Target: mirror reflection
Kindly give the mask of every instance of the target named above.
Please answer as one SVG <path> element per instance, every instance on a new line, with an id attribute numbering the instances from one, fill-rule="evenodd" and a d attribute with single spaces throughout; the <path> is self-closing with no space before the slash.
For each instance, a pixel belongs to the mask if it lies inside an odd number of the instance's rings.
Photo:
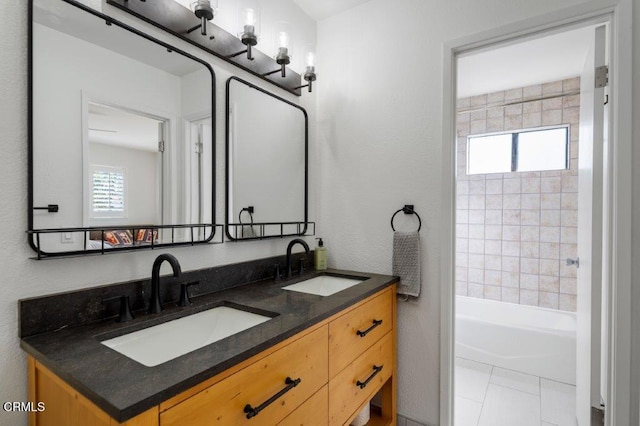
<path id="1" fill-rule="evenodd" d="M 189 226 L 170 229 L 156 228 L 171 225 L 211 224 L 214 220 L 213 169 L 214 147 L 212 117 L 213 95 L 213 72 L 206 64 L 107 21 L 104 16 L 60 0 L 33 0 L 32 32 L 33 36 L 32 89 L 32 185 L 33 205 L 31 229 L 94 228 L 91 232 L 73 231 L 38 235 L 41 250 L 51 253 L 128 247 L 132 246 L 204 241 L 212 237 L 212 226 L 203 226 L 194 230 Z M 58 205 L 57 213 L 36 207 Z"/>
<path id="2" fill-rule="evenodd" d="M 227 234 L 230 239 L 250 239 L 303 234 L 307 231 L 307 115 L 303 108 L 233 76 L 227 83 L 227 209 L 226 214 Z"/>

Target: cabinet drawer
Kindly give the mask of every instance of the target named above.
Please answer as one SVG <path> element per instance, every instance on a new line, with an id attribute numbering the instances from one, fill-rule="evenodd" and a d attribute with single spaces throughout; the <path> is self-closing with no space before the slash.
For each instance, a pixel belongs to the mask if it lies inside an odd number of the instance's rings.
<path id="1" fill-rule="evenodd" d="M 361 356 L 343 370 L 329 382 L 329 425 L 341 425 L 348 420 L 355 410 L 371 398 L 384 384 L 390 378 L 394 371 L 393 358 L 393 333 L 388 333 Z"/>
<path id="2" fill-rule="evenodd" d="M 328 425 L 328 386 L 325 386 L 295 410 L 280 423 L 279 426 L 324 426 Z"/>
<path id="3" fill-rule="evenodd" d="M 328 328 L 324 326 L 293 342 L 289 345 L 267 356 L 188 399 L 167 410 L 160 415 L 161 426 L 187 425 L 194 426 L 215 424 L 220 425 L 253 424 L 257 425 L 276 424 L 282 420 L 327 383 L 328 345 Z M 260 407 L 271 398 L 272 402 L 249 420 L 245 409 L 248 404 L 255 409 Z M 287 378 L 300 381 L 295 387 L 285 382 Z"/>
<path id="4" fill-rule="evenodd" d="M 393 292 L 386 291 L 371 300 L 332 321 L 329 325 L 329 378 L 333 377 L 389 331 L 392 327 L 392 300 Z"/>

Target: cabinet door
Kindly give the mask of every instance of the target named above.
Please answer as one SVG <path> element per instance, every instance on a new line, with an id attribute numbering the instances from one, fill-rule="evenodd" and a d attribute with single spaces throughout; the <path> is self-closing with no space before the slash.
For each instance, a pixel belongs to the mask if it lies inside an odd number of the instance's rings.
<path id="1" fill-rule="evenodd" d="M 43 402 L 46 410 L 32 413 L 31 422 L 38 426 L 82 426 L 86 425 L 99 426 L 110 426 L 111 418 L 104 412 L 43 366 L 30 358 L 29 363 L 29 371 L 34 393 L 33 401 Z"/>
<path id="2" fill-rule="evenodd" d="M 388 333 L 363 354 L 331 380 L 329 384 L 329 420 L 331 425 L 342 425 L 354 414 L 356 410 L 373 397 L 377 391 L 381 389 L 394 372 L 393 353 L 393 344 L 392 333 Z"/>
<path id="3" fill-rule="evenodd" d="M 279 426 L 328 426 L 328 388 L 326 385 L 282 421 Z"/>
<path id="4" fill-rule="evenodd" d="M 282 420 L 327 383 L 328 359 L 328 326 L 323 326 L 286 346 L 162 413 L 160 417 L 160 424 L 164 426 L 237 425 L 241 424 L 274 425 Z M 247 414 L 249 407 L 259 411 L 252 416 Z M 287 378 L 299 382 L 294 386 L 285 382 Z"/>
<path id="5" fill-rule="evenodd" d="M 329 325 L 329 378 L 333 377 L 341 371 L 350 363 L 392 329 L 393 305 L 393 291 L 384 291 L 382 294 L 332 321 Z"/>

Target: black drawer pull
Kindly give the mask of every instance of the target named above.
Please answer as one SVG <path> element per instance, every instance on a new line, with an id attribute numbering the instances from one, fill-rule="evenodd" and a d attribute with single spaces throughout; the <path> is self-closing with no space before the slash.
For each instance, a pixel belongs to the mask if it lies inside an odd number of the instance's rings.
<path id="1" fill-rule="evenodd" d="M 356 334 L 361 337 L 365 337 L 369 332 L 383 323 L 383 320 L 375 320 L 374 318 L 372 325 L 364 331 L 357 330 Z"/>
<path id="2" fill-rule="evenodd" d="M 249 404 L 244 407 L 244 411 L 246 414 L 246 418 L 250 419 L 256 416 L 264 409 L 268 406 L 286 393 L 290 390 L 295 387 L 301 382 L 300 378 L 294 380 L 289 377 L 285 378 L 285 383 L 287 386 L 271 397 L 263 403 L 258 406 L 254 408 Z"/>
<path id="3" fill-rule="evenodd" d="M 373 368 L 374 372 L 363 382 L 362 382 L 358 380 L 356 384 L 360 389 L 364 389 L 368 384 L 383 368 L 383 366 L 378 366 L 374 365 Z"/>

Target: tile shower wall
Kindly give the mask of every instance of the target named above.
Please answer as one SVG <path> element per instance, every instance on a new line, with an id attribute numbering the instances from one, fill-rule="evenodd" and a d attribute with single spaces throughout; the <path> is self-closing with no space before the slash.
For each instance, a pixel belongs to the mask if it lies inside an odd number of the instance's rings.
<path id="1" fill-rule="evenodd" d="M 565 264 L 565 259 L 577 257 L 577 220 L 579 96 L 579 78 L 564 80 L 466 98 L 458 100 L 457 131 L 457 195 L 456 256 L 456 292 L 460 295 L 569 311 L 576 311 L 576 268 Z M 467 135 L 514 130 L 553 125 L 570 125 L 570 166 L 569 170 L 478 175 L 466 175 Z M 551 95 L 563 96 L 540 100 Z"/>

